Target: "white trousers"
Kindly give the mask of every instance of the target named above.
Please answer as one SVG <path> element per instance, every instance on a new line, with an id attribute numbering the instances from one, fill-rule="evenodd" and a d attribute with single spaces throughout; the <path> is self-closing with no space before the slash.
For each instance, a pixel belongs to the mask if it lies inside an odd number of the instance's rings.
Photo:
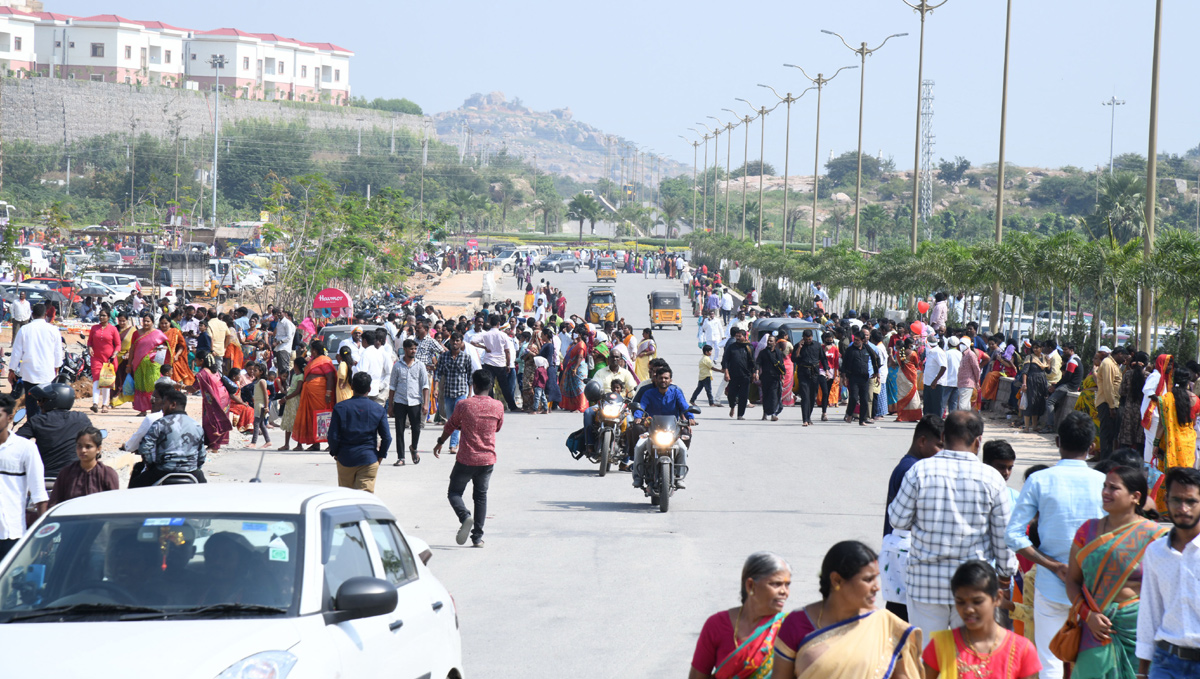
<path id="1" fill-rule="evenodd" d="M 102 388 L 98 386 L 98 381 L 92 381 L 92 399 L 93 405 L 104 406 L 110 405 L 110 400 L 111 388 L 109 387 Z"/>
<path id="2" fill-rule="evenodd" d="M 908 623 L 922 630 L 922 639 L 928 639 L 935 632 L 962 626 L 962 620 L 953 604 L 937 604 L 914 601 L 910 596 L 907 601 Z"/>
<path id="3" fill-rule="evenodd" d="M 1063 663 L 1050 650 L 1050 642 L 1066 621 L 1070 610 L 1069 604 L 1059 604 L 1045 599 L 1039 592 L 1034 600 L 1035 643 L 1042 668 L 1039 675 L 1040 679 L 1062 679 L 1064 674 Z"/>
<path id="4" fill-rule="evenodd" d="M 960 410 L 972 410 L 972 403 L 975 391 L 974 389 L 960 387 L 958 390 L 957 408 Z"/>

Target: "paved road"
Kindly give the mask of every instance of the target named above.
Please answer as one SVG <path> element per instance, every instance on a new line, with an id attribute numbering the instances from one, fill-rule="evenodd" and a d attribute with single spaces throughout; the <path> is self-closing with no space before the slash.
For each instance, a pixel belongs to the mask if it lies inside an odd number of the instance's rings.
<path id="1" fill-rule="evenodd" d="M 622 472 L 599 478 L 594 465 L 571 460 L 562 442 L 581 423 L 580 415 L 508 415 L 499 439 L 499 462 L 491 484 L 485 549 L 455 546 L 456 521 L 444 495 L 453 458 L 424 454 L 420 466 L 383 467 L 376 489 L 406 528 L 430 542 L 435 556 L 429 565 L 447 585 L 459 606 L 466 669 L 471 676 L 495 679 L 560 676 L 598 678 L 685 676 L 698 633 L 708 614 L 736 605 L 741 562 L 753 551 L 768 549 L 784 554 L 795 570 L 790 608 L 816 599 L 820 558 L 835 541 L 854 538 L 879 546 L 886 482 L 891 469 L 907 447 L 909 425 L 884 424 L 868 429 L 833 422 L 802 430 L 798 408 L 786 411 L 778 423 L 760 423 L 757 408 L 737 423 L 721 408 L 704 409 L 691 451 L 688 487 L 673 497 L 669 514 L 660 514 Z M 270 453 L 262 475 L 267 482 L 335 483 L 336 471 L 328 453 Z M 677 381 L 689 396 L 696 381 L 698 359 L 694 321 L 684 313 L 688 328 L 656 331 L 661 354 L 675 367 Z M 617 285 L 619 312 L 639 330 L 647 321 L 646 296 L 652 289 L 679 288 L 676 282 L 622 274 Z M 241 481 L 251 477 L 259 455 L 233 451 L 208 465 L 214 481 Z M 548 275 L 569 296 L 568 312 L 579 313 L 592 274 Z M 425 431 L 420 449 L 429 452 L 438 433 Z M 502 280 L 502 294 L 516 296 L 511 276 Z"/>

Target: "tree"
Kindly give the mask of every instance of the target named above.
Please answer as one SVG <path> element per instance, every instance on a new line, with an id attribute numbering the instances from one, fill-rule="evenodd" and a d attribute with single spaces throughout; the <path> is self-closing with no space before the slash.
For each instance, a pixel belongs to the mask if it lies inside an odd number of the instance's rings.
<path id="1" fill-rule="evenodd" d="M 969 160 L 961 156 L 957 156 L 953 161 L 948 161 L 944 158 L 940 159 L 939 166 L 939 178 L 951 185 L 961 182 L 964 178 L 967 171 L 971 168 L 971 164 Z"/>
<path id="2" fill-rule="evenodd" d="M 567 207 L 567 217 L 572 220 L 578 220 L 580 224 L 579 240 L 582 244 L 583 238 L 583 226 L 585 221 L 591 221 L 593 233 L 595 220 L 599 218 L 602 208 L 598 201 L 591 196 L 583 193 L 580 193 L 573 197 Z"/>
<path id="3" fill-rule="evenodd" d="M 855 180 L 858 170 L 857 152 L 849 151 L 835 158 L 826 163 L 827 174 L 829 181 L 835 184 L 844 184 Z M 863 154 L 862 162 L 862 175 L 864 180 L 874 180 L 879 178 L 881 173 L 879 161 L 873 156 Z"/>
<path id="4" fill-rule="evenodd" d="M 877 250 L 877 238 L 880 232 L 887 224 L 890 220 L 886 210 L 879 204 L 872 203 L 864 206 L 862 210 L 861 221 L 863 229 L 867 238 L 867 248 L 870 250 Z"/>
<path id="5" fill-rule="evenodd" d="M 376 98 L 369 102 L 363 97 L 355 97 L 352 101 L 353 106 L 413 115 L 423 115 L 422 108 L 415 103 L 405 98 L 393 99 Z"/>
<path id="6" fill-rule="evenodd" d="M 753 160 L 745 163 L 740 167 L 730 173 L 730 177 L 735 179 L 745 176 L 757 176 L 761 175 L 772 176 L 776 175 L 776 169 L 769 163 L 764 163 L 760 160 Z"/>
<path id="7" fill-rule="evenodd" d="M 658 221 L 665 225 L 665 237 L 669 238 L 671 233 L 671 229 L 683 215 L 685 210 L 684 202 L 678 198 L 669 198 L 665 200 L 661 206 Z"/>
<path id="8" fill-rule="evenodd" d="M 1065 176 L 1050 176 L 1042 177 L 1038 184 L 1032 187 L 1028 194 L 1029 201 L 1038 207 L 1056 207 L 1071 215 L 1085 215 L 1090 213 L 1095 205 L 1096 176 L 1078 172 L 1068 172 Z"/>
<path id="9" fill-rule="evenodd" d="M 1111 243 L 1122 245 L 1142 235 L 1145 223 L 1144 211 L 1145 197 L 1145 185 L 1142 179 L 1131 173 L 1122 172 L 1110 176 L 1106 176 L 1101 180 L 1099 201 L 1095 213 L 1087 221 L 1093 238 L 1107 237 Z"/>

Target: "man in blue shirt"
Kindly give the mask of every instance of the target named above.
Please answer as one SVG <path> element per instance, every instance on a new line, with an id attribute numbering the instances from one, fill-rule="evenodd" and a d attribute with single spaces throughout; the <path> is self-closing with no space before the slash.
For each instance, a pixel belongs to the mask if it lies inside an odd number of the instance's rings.
<path id="1" fill-rule="evenodd" d="M 1096 434 L 1091 418 L 1083 412 L 1073 411 L 1066 416 L 1058 428 L 1057 443 L 1062 460 L 1057 465 L 1029 477 L 1018 498 L 1006 531 L 1006 543 L 1010 548 L 1039 566 L 1034 607 L 1035 641 L 1042 667 L 1041 679 L 1062 679 L 1063 663 L 1050 652 L 1050 642 L 1066 620 L 1071 606 L 1064 583 L 1067 577 L 1070 552 L 1075 534 L 1085 521 L 1104 516 L 1101 497 L 1106 475 L 1089 467 L 1085 460 Z M 1027 534 L 1029 524 L 1037 516 L 1040 548 L 1034 548 Z"/>
<path id="2" fill-rule="evenodd" d="M 327 436 L 330 454 L 337 462 L 338 486 L 374 492 L 375 482 L 379 465 L 385 457 L 392 441 L 385 409 L 368 397 L 373 381 L 368 373 L 357 373 L 351 377 L 352 398 L 338 403 L 334 406 Z"/>
<path id="3" fill-rule="evenodd" d="M 672 384 L 673 374 L 669 366 L 664 365 L 653 375 L 655 389 L 647 389 L 640 397 L 638 405 L 645 417 L 670 416 L 687 420 L 688 428 L 681 428 L 681 435 L 697 424 L 688 411 L 689 404 L 682 390 Z M 649 436 L 644 436 L 636 443 L 634 452 L 633 483 L 634 488 L 641 488 L 643 484 L 641 471 L 646 448 L 649 444 Z M 685 445 L 678 448 L 675 463 L 677 469 L 675 487 L 683 489 L 682 479 L 686 472 L 687 458 Z"/>

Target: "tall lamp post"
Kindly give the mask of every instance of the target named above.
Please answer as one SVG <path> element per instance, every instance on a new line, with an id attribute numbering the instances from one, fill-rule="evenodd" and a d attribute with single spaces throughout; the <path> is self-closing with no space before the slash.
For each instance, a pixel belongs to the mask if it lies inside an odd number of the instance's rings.
<path id="1" fill-rule="evenodd" d="M 718 125 L 715 129 L 710 131 L 714 138 L 714 147 L 713 151 L 714 165 L 713 167 L 714 173 L 713 177 L 714 181 L 714 199 L 713 230 L 715 231 L 717 225 L 718 203 L 719 191 L 717 187 L 717 183 L 719 168 L 719 136 L 722 130 L 723 125 Z M 702 123 L 696 123 L 700 125 L 705 125 Z M 707 165 L 706 167 L 706 176 L 707 174 Z M 706 177 L 706 185 L 707 183 L 707 175 Z M 704 127 L 707 131 L 707 126 Z"/>
<path id="2" fill-rule="evenodd" d="M 902 0 L 907 5 L 920 14 L 921 22 L 919 55 L 916 128 L 914 157 L 912 223 L 911 241 L 912 253 L 917 252 L 920 187 L 921 113 L 923 74 L 923 58 L 926 16 L 946 4 L 947 0 L 932 4 L 925 0 L 915 3 L 908 0 Z"/>
<path id="3" fill-rule="evenodd" d="M 730 170 L 729 165 L 730 157 L 731 137 L 727 135 L 727 153 L 726 176 L 726 184 L 724 202 L 725 221 L 724 226 L 724 235 L 728 235 L 729 202 L 728 198 L 729 182 L 730 182 L 729 175 Z M 706 116 L 718 122 L 718 130 L 724 129 L 728 133 L 732 131 L 734 125 L 724 123 L 714 116 Z M 716 160 L 719 164 L 719 154 Z"/>
<path id="4" fill-rule="evenodd" d="M 757 228 L 756 246 L 761 246 L 762 242 L 763 222 L 764 216 L 763 193 L 763 180 L 765 160 L 765 116 L 770 112 L 777 108 L 778 104 L 770 109 L 768 109 L 764 106 L 760 108 L 755 107 L 748 101 L 742 98 L 736 98 L 736 100 L 744 102 L 754 110 L 760 119 L 760 157 L 759 180 L 759 216 Z"/>
<path id="5" fill-rule="evenodd" d="M 693 178 L 693 202 L 691 226 L 695 229 L 696 221 L 696 206 L 697 198 L 695 190 L 697 181 L 697 171 L 698 147 L 700 142 L 687 139 L 684 135 L 679 135 L 680 138 L 685 140 L 688 144 L 693 145 L 694 149 Z"/>
<path id="6" fill-rule="evenodd" d="M 213 54 L 207 62 L 214 68 L 215 79 L 214 92 L 214 147 L 212 167 L 212 204 L 211 217 L 213 221 L 213 229 L 217 227 L 216 219 L 217 211 L 217 183 L 218 161 L 219 127 L 219 118 L 220 88 L 219 77 L 220 69 L 223 69 L 228 62 L 224 55 Z"/>
<path id="7" fill-rule="evenodd" d="M 747 174 L 748 154 L 748 142 L 749 126 L 755 116 L 743 115 L 728 108 L 723 108 L 722 110 L 732 113 L 741 120 L 741 124 L 745 124 L 745 132 L 743 170 L 743 188 L 742 192 L 743 196 L 743 208 L 740 235 L 740 239 L 744 241 L 745 233 L 745 227 L 747 212 L 747 184 L 748 178 Z"/>
<path id="8" fill-rule="evenodd" d="M 1012 0 L 1008 0 L 1006 14 L 1006 28 L 1002 91 L 1002 105 L 1000 121 L 999 154 L 997 182 L 997 203 L 995 213 L 995 236 L 997 245 L 1002 244 L 1003 230 L 1003 206 L 1005 177 L 1006 123 L 1010 57 Z M 992 333 L 997 332 L 1003 311 L 1000 287 L 998 282 L 993 285 L 990 319 L 989 325 Z"/>
<path id="9" fill-rule="evenodd" d="M 788 209 L 788 187 L 790 144 L 790 108 L 792 103 L 799 100 L 809 91 L 817 88 L 811 87 L 803 91 L 797 97 L 793 97 L 789 91 L 785 97 L 781 97 L 776 90 L 768 85 L 758 84 L 760 86 L 771 90 L 780 101 L 786 103 L 785 148 L 785 168 L 784 181 L 783 218 L 782 249 L 786 255 L 788 236 L 787 232 L 789 216 Z"/>
<path id="10" fill-rule="evenodd" d="M 1147 160 L 1147 182 L 1145 208 L 1146 235 L 1144 241 L 1144 261 L 1148 262 L 1154 253 L 1157 168 L 1157 155 L 1159 80 L 1161 51 L 1163 0 L 1157 0 L 1153 51 L 1148 153 Z M 1139 347 L 1141 351 L 1150 352 L 1152 335 L 1150 329 L 1154 300 L 1154 290 L 1148 284 L 1141 289 Z"/>
<path id="11" fill-rule="evenodd" d="M 862 147 L 864 104 L 865 98 L 865 70 L 866 58 L 882 48 L 891 38 L 907 36 L 907 33 L 900 33 L 891 35 L 886 38 L 876 48 L 868 48 L 867 43 L 863 41 L 859 48 L 853 48 L 840 34 L 827 30 L 822 29 L 822 33 L 832 35 L 840 39 L 846 47 L 861 57 L 860 82 L 860 104 L 858 134 L 858 149 L 855 206 L 854 249 L 858 252 L 861 217 Z"/>
<path id="12" fill-rule="evenodd" d="M 1114 153 L 1115 131 L 1115 114 L 1117 106 L 1125 105 L 1125 101 L 1116 99 L 1115 95 L 1108 101 L 1102 102 L 1102 105 L 1111 107 L 1112 112 L 1110 128 L 1110 176 L 1112 176 L 1114 171 Z"/>
<path id="13" fill-rule="evenodd" d="M 816 138 L 814 148 L 813 204 L 812 211 L 812 240 L 811 253 L 816 255 L 817 212 L 820 147 L 820 122 L 822 95 L 823 87 L 844 70 L 859 69 L 857 65 L 843 67 L 835 72 L 833 76 L 826 78 L 819 72 L 816 78 L 809 77 L 802 67 L 796 65 L 784 64 L 785 67 L 791 67 L 800 70 L 802 74 L 816 86 L 818 93 L 816 119 Z"/>
<path id="14" fill-rule="evenodd" d="M 708 142 L 710 135 L 706 133 L 702 133 L 694 128 L 687 128 L 691 131 L 702 136 L 705 144 L 705 160 L 704 164 L 706 168 L 705 184 L 702 190 L 701 230 L 707 230 L 707 169 L 708 147 Z M 709 129 L 705 127 L 706 132 Z"/>

